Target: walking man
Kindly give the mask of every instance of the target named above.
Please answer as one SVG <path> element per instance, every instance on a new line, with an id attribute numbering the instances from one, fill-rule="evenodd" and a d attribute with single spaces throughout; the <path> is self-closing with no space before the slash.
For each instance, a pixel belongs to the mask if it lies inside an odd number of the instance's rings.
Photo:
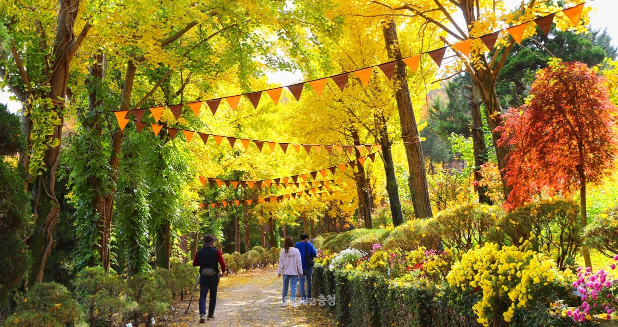
<path id="1" fill-rule="evenodd" d="M 213 235 L 208 234 L 204 236 L 204 247 L 196 252 L 193 262 L 193 266 L 200 266 L 200 292 L 199 305 L 200 323 L 204 323 L 206 319 L 210 320 L 214 320 L 214 314 L 216 303 L 217 290 L 221 274 L 227 270 L 222 256 L 222 252 L 214 246 L 216 239 Z M 210 290 L 210 299 L 208 309 L 208 315 L 206 318 L 206 296 Z M 221 270 L 219 270 L 219 265 L 221 266 Z"/>
<path id="2" fill-rule="evenodd" d="M 301 234 L 300 241 L 295 244 L 295 247 L 300 251 L 302 265 L 303 275 L 300 280 L 300 286 L 301 304 L 306 304 L 311 298 L 311 281 L 312 275 L 313 259 L 317 256 L 317 252 L 314 246 L 309 241 L 309 236 L 306 234 Z"/>

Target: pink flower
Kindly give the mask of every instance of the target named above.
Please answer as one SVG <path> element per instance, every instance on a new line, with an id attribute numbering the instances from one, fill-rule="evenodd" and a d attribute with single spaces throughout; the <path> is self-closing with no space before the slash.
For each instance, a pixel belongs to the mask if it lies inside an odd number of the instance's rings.
<path id="1" fill-rule="evenodd" d="M 616 265 L 615 264 L 611 264 L 610 268 L 612 269 L 612 270 L 616 268 Z"/>
<path id="2" fill-rule="evenodd" d="M 614 258 L 615 261 L 618 261 L 618 255 L 615 255 Z"/>

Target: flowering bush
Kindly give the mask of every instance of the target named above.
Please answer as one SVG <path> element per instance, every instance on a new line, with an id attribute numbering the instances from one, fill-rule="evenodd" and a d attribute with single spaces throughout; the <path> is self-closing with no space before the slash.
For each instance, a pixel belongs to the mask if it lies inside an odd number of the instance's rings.
<path id="1" fill-rule="evenodd" d="M 485 245 L 469 251 L 463 255 L 461 261 L 454 264 L 452 270 L 447 277 L 448 283 L 466 293 L 482 292 L 482 297 L 472 308 L 478 318 L 478 322 L 488 327 L 491 321 L 502 321 L 511 322 L 517 309 L 524 310 L 548 305 L 558 300 L 558 296 L 565 295 L 569 288 L 565 281 L 569 276 L 569 272 L 562 272 L 556 269 L 553 261 L 544 255 L 524 248 L 529 244 L 525 242 L 520 248 L 513 246 L 500 247 L 492 242 Z"/>
<path id="2" fill-rule="evenodd" d="M 567 316 L 571 316 L 575 322 L 582 322 L 590 318 L 594 313 L 603 319 L 609 320 L 613 317 L 616 318 L 615 311 L 618 306 L 618 283 L 602 269 L 593 274 L 590 267 L 584 269 L 581 267 L 578 268 L 578 279 L 573 283 L 573 287 L 578 291 L 581 296 L 583 302 L 580 307 L 567 311 Z M 615 269 L 616 265 L 612 263 L 611 270 Z M 618 254 L 613 258 L 618 261 Z"/>
<path id="3" fill-rule="evenodd" d="M 407 270 L 410 271 L 418 270 L 421 277 L 424 277 L 434 282 L 438 282 L 445 279 L 451 269 L 452 264 L 456 261 L 456 257 L 451 250 L 447 248 L 443 251 L 435 250 L 427 250 L 422 247 L 415 251 L 409 252 L 406 257 Z"/>
<path id="4" fill-rule="evenodd" d="M 357 249 L 348 248 L 342 251 L 336 255 L 330 260 L 329 269 L 333 270 L 340 269 L 345 269 L 349 265 L 348 269 L 356 266 L 358 260 L 366 256 L 366 253 Z"/>

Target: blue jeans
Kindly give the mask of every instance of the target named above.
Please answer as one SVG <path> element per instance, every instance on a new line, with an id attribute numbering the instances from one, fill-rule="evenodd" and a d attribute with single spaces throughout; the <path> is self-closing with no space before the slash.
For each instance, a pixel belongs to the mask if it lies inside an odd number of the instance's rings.
<path id="1" fill-rule="evenodd" d="M 312 298 L 311 297 L 311 288 L 312 268 L 308 268 L 303 270 L 303 276 L 300 280 L 300 294 L 302 299 Z M 305 285 L 306 283 L 306 287 L 305 289 Z"/>
<path id="2" fill-rule="evenodd" d="M 288 291 L 288 287 L 291 282 L 291 301 L 294 302 L 296 298 L 296 290 L 297 284 L 299 277 L 296 275 L 283 275 L 283 284 L 282 301 L 286 303 L 286 298 Z"/>
<path id="3" fill-rule="evenodd" d="M 210 299 L 208 309 L 208 316 L 212 317 L 214 314 L 216 303 L 217 290 L 219 282 L 219 278 L 218 274 L 213 276 L 200 276 L 200 290 L 199 307 L 199 311 L 200 315 L 206 314 L 206 296 L 210 290 Z"/>

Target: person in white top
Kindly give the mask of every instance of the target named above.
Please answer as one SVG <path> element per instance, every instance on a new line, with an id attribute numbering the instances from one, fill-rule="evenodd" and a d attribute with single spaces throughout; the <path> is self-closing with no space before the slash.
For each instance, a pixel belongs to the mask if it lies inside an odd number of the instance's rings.
<path id="1" fill-rule="evenodd" d="M 278 277 L 284 276 L 283 277 L 282 306 L 287 306 L 286 296 L 287 297 L 289 283 L 291 283 L 291 303 L 292 307 L 296 307 L 296 288 L 299 278 L 302 278 L 303 274 L 301 256 L 299 250 L 294 247 L 294 243 L 292 237 L 287 237 L 284 243 L 284 247 L 281 251 L 279 260 Z"/>

